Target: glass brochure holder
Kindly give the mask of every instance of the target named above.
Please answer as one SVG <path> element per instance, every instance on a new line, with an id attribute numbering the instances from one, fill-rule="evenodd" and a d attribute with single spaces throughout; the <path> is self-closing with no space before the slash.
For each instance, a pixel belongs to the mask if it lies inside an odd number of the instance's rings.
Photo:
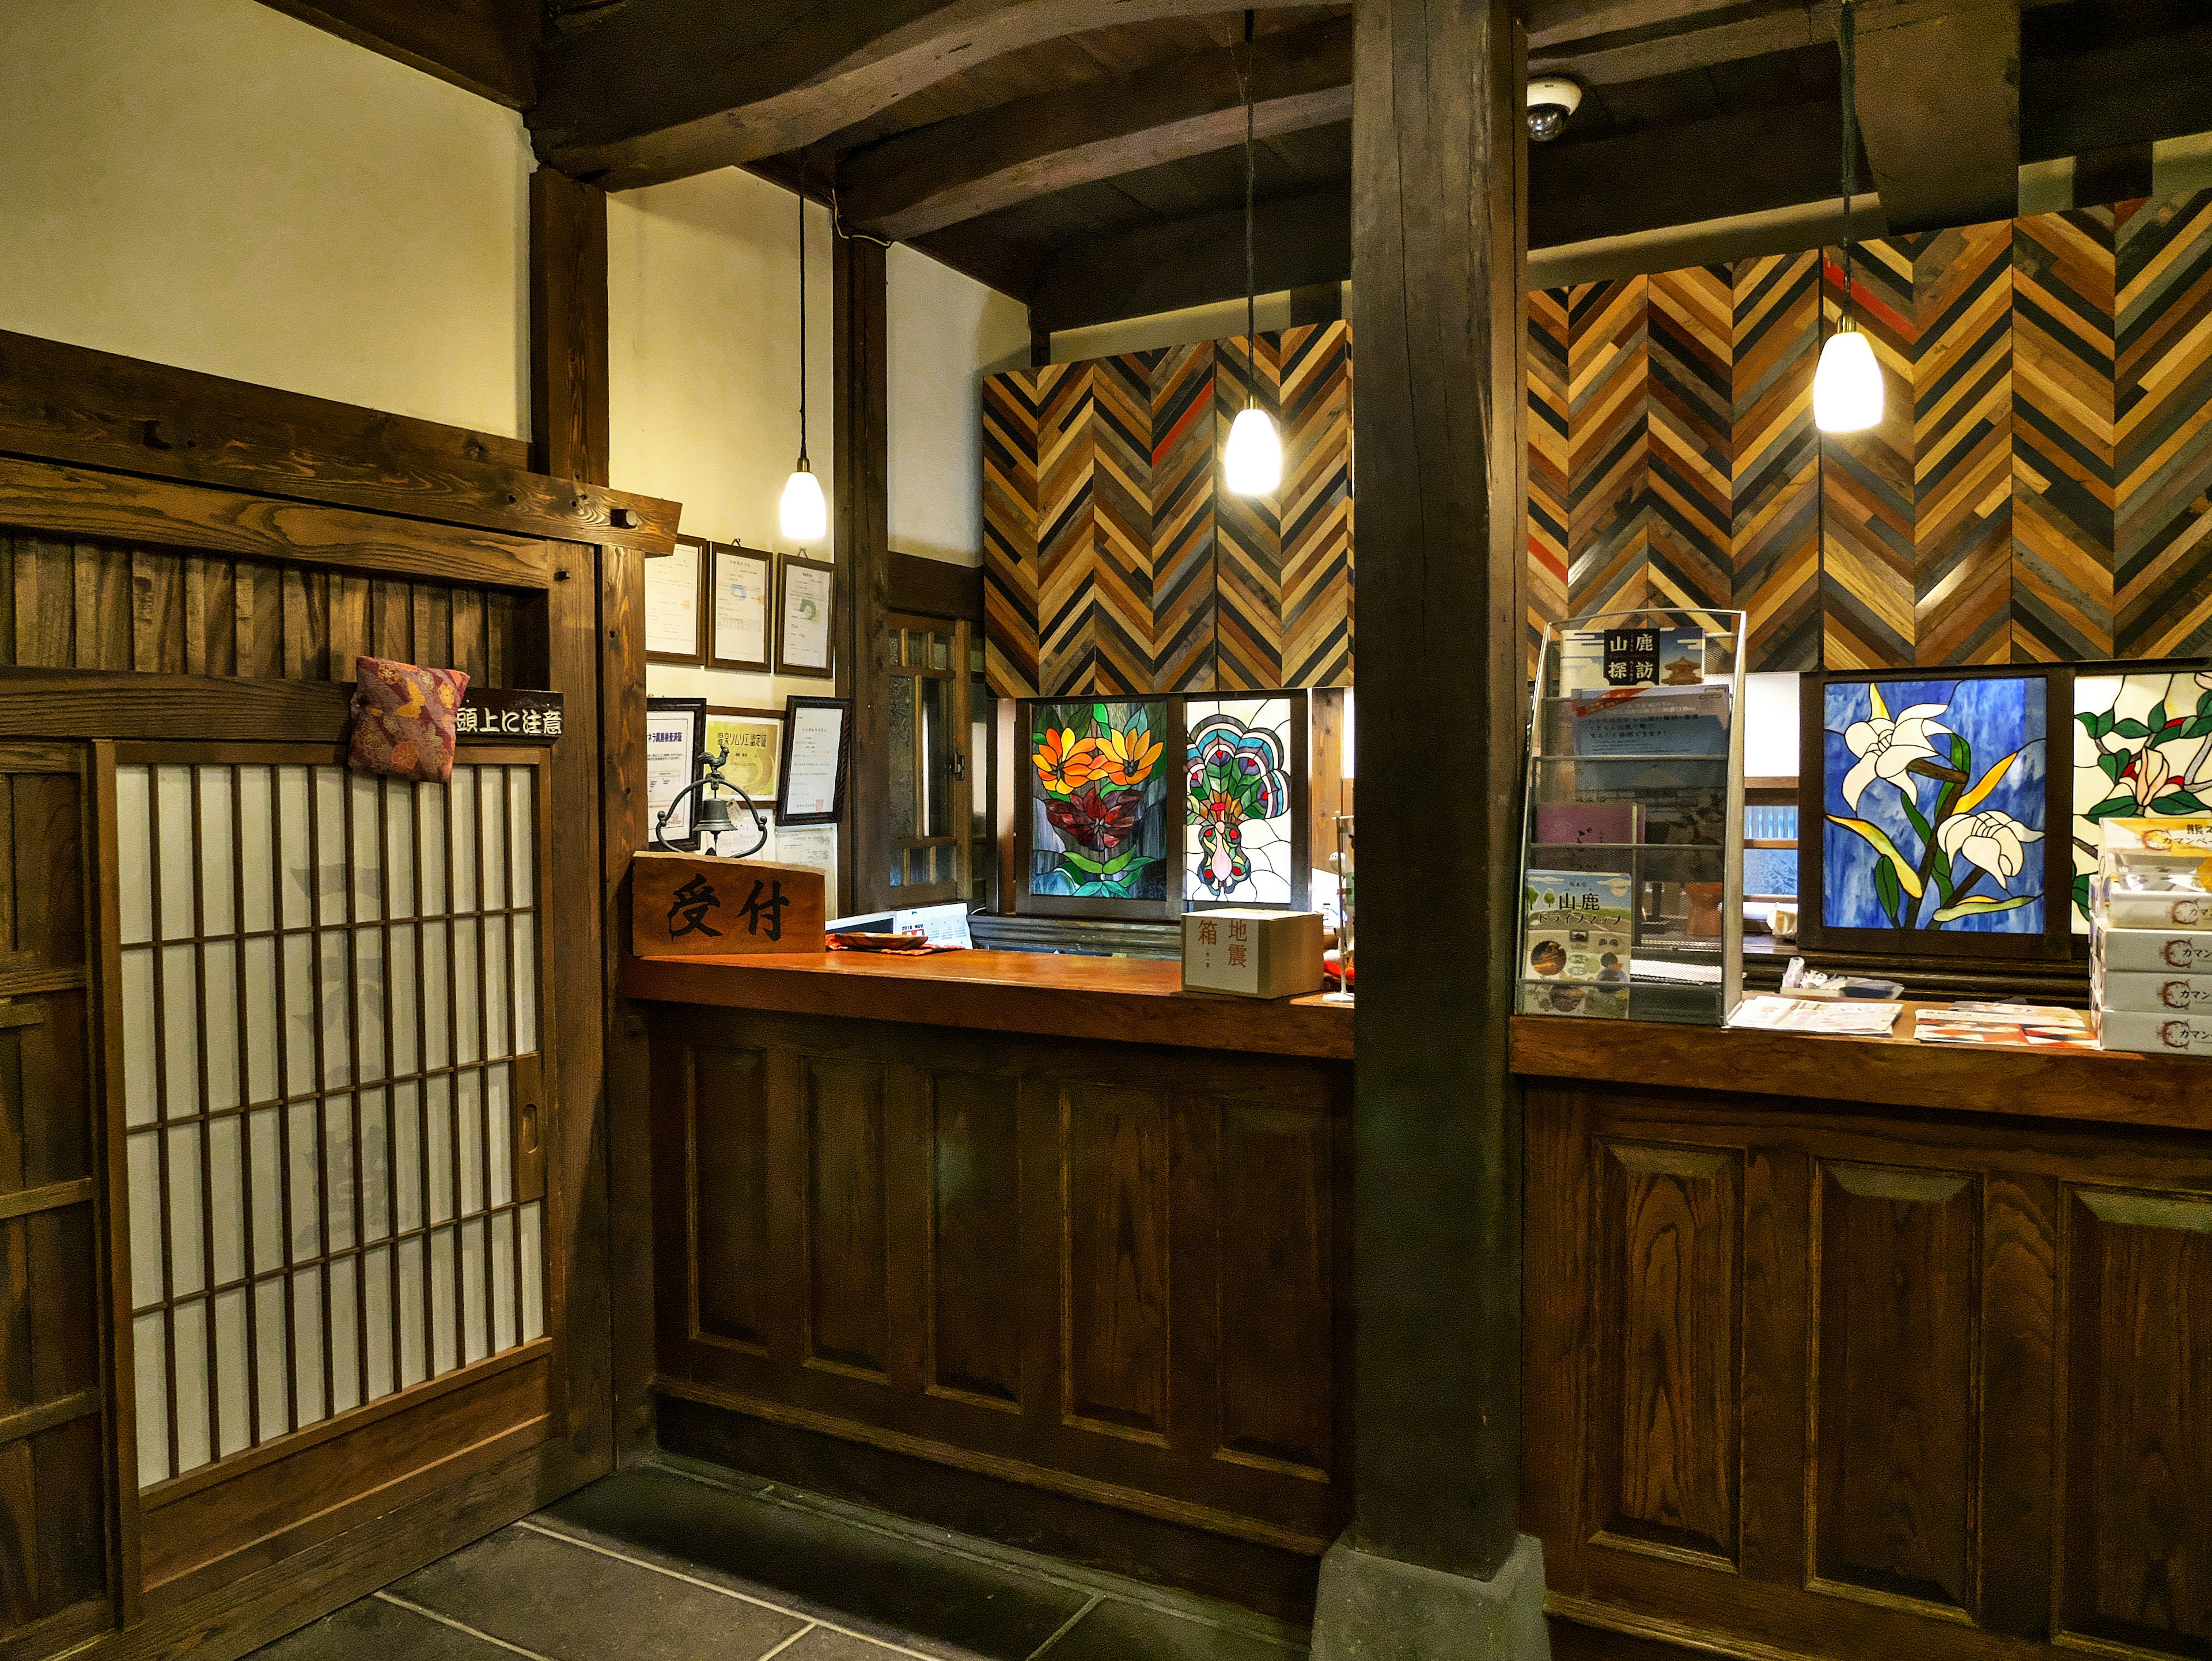
<path id="1" fill-rule="evenodd" d="M 1523 850 L 1517 1008 L 1523 1013 L 1722 1025 L 1741 998 L 1743 745 L 1741 728 L 1743 616 L 1741 612 L 1652 609 L 1589 617 L 1547 627 L 1533 699 Z"/>

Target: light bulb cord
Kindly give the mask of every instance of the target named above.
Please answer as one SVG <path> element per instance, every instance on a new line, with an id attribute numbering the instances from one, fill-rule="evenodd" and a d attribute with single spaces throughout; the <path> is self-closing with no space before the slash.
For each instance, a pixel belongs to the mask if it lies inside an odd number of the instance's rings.
<path id="1" fill-rule="evenodd" d="M 1243 14 L 1243 52 L 1240 77 L 1247 118 L 1247 129 L 1244 142 L 1245 181 L 1245 257 L 1248 297 L 1247 358 L 1248 408 L 1257 408 L 1256 373 L 1255 365 L 1256 293 L 1255 238 L 1255 104 L 1252 84 L 1252 62 L 1255 33 L 1255 11 L 1248 8 Z"/>
<path id="2" fill-rule="evenodd" d="M 798 168 L 798 219 L 799 304 L 799 312 L 800 441 L 798 469 L 810 472 L 807 445 L 807 323 L 805 205 L 805 155 L 803 150 L 799 153 Z"/>
<path id="3" fill-rule="evenodd" d="M 1851 289 L 1852 204 L 1856 186 L 1856 147 L 1855 90 L 1855 13 L 1851 0 L 1842 0 L 1838 20 L 1840 55 L 1842 119 L 1842 175 L 1844 209 L 1842 249 L 1843 306 L 1841 313 L 1842 326 L 1848 326 Z"/>

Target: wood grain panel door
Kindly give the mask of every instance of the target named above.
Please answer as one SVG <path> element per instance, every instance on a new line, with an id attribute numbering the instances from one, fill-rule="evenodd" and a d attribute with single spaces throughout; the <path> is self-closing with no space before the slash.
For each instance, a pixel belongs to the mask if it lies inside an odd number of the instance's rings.
<path id="1" fill-rule="evenodd" d="M 0 744 L 0 1650 L 11 1654 L 55 1652 L 113 1622 L 114 1539 L 110 1522 L 110 1453 L 118 1425 L 104 1402 L 100 1153 L 89 1005 L 88 851 L 92 847 L 86 745 Z"/>

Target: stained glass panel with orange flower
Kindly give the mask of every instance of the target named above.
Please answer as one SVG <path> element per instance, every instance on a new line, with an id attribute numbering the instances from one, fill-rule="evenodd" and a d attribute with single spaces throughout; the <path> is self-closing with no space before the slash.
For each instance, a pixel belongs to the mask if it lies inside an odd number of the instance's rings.
<path id="1" fill-rule="evenodd" d="M 1030 707 L 1027 772 L 1031 816 L 1028 892 L 1041 897 L 1158 900 L 1168 896 L 1169 800 L 1176 768 L 1166 752 L 1166 736 L 1173 733 L 1166 703 L 1156 700 L 1039 703 Z"/>

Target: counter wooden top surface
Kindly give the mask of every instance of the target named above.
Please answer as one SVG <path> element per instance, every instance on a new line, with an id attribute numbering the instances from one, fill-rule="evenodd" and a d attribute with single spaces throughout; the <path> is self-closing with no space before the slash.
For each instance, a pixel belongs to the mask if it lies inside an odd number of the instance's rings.
<path id="1" fill-rule="evenodd" d="M 1182 992 L 1178 962 L 971 949 L 916 958 L 853 952 L 623 959 L 623 990 L 636 1000 L 904 1022 L 1081 1038 L 1348 1061 L 1352 1056 L 1352 1010 L 1313 996 L 1273 1001 Z"/>
<path id="2" fill-rule="evenodd" d="M 1907 1002 L 1887 1037 L 1846 1037 L 1573 1018 L 1515 1017 L 1511 1023 L 1512 1065 L 1516 1073 L 1535 1079 L 1594 1080 L 1792 1098 L 1815 1112 L 1830 1104 L 1912 1107 L 2161 1127 L 2212 1129 L 2212 1060 L 2117 1052 L 1930 1044 L 1911 1038 L 1916 1008 L 1944 1007 Z"/>

